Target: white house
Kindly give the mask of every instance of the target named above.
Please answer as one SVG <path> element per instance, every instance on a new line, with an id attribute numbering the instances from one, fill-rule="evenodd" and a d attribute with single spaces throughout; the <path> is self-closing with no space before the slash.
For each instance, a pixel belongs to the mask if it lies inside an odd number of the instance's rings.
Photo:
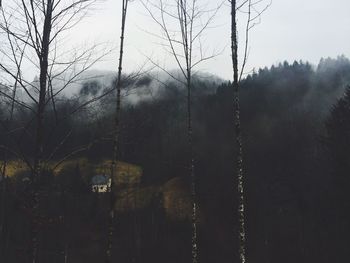
<path id="1" fill-rule="evenodd" d="M 103 193 L 110 192 L 111 188 L 111 179 L 109 176 L 103 175 L 95 175 L 91 180 L 91 182 L 92 192 L 101 193 Z"/>

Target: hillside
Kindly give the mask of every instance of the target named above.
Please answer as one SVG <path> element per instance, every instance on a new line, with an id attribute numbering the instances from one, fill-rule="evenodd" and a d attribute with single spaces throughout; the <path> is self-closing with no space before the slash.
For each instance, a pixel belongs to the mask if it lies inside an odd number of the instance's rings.
<path id="1" fill-rule="evenodd" d="M 343 136 L 348 131 L 339 132 L 339 122 L 337 118 L 347 119 L 343 95 L 350 82 L 350 61 L 343 57 L 323 59 L 316 67 L 304 62 L 284 63 L 253 72 L 241 82 L 242 123 L 246 174 L 247 199 L 249 204 L 247 212 L 250 260 L 256 262 L 269 256 L 272 262 L 296 262 L 306 258 L 311 262 L 327 262 L 337 252 L 338 260 L 346 256 L 346 246 L 349 235 L 346 189 L 350 186 L 347 176 L 337 176 L 348 173 L 348 166 L 334 160 L 334 155 L 346 159 L 346 153 L 350 149 L 345 138 L 341 143 L 332 134 Z M 174 82 L 169 81 L 166 86 L 160 84 L 153 98 L 124 104 L 121 115 L 122 127 L 121 131 L 120 158 L 126 162 L 121 164 L 120 175 L 122 185 L 129 180 L 137 182 L 134 186 L 119 189 L 115 196 L 118 219 L 117 251 L 124 260 L 136 249 L 139 256 L 151 260 L 161 246 L 163 253 L 158 254 L 160 262 L 171 256 L 181 261 L 189 251 L 189 241 L 190 196 L 188 177 L 185 91 Z M 76 149 L 81 149 L 71 161 L 66 163 L 56 170 L 56 178 L 61 178 L 51 191 L 44 193 L 50 197 L 41 210 L 47 219 L 44 234 L 48 239 L 65 228 L 69 229 L 69 236 L 61 236 L 56 247 L 50 249 L 58 253 L 67 237 L 72 247 L 74 262 L 91 262 L 103 253 L 104 234 L 107 230 L 109 195 L 95 195 L 87 185 L 93 175 L 109 173 L 112 140 L 114 105 L 115 98 L 112 94 L 99 102 L 94 110 L 78 111 L 73 115 L 67 114 L 78 103 L 73 99 L 61 100 L 56 109 L 62 121 L 56 125 L 53 111 L 47 112 L 48 134 L 46 148 L 48 153 L 64 140 L 52 160 L 58 161 Z M 196 181 L 200 208 L 200 231 L 203 257 L 216 257 L 224 262 L 233 257 L 231 252 L 237 241 L 232 239 L 232 220 L 237 199 L 232 195 L 234 168 L 232 158 L 236 149 L 232 141 L 233 128 L 232 119 L 232 84 L 224 81 L 220 84 L 210 79 L 195 80 L 193 88 L 193 105 L 195 164 Z M 16 255 L 15 246 L 24 249 L 28 234 L 23 222 L 29 215 L 26 209 L 27 194 L 24 189 L 17 187 L 14 174 L 27 172 L 21 162 L 11 161 L 8 167 L 9 183 L 11 204 L 8 208 L 15 231 L 10 233 L 11 239 L 12 255 Z M 14 140 L 7 140 L 6 130 L 2 130 L 1 143 L 12 149 L 18 149 L 27 154 L 31 154 L 32 144 L 30 137 L 33 127 L 29 125 L 28 133 L 21 133 L 22 121 L 31 114 L 17 111 L 14 116 L 13 131 Z M 65 209 L 66 221 L 59 219 Z M 9 160 L 18 160 L 15 156 L 8 156 Z M 124 177 L 131 172 L 135 177 Z M 126 163 L 138 164 L 137 168 Z"/>

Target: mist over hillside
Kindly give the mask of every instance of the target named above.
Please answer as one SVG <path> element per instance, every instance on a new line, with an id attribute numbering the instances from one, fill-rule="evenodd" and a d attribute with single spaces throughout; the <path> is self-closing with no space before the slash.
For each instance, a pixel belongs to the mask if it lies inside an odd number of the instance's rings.
<path id="1" fill-rule="evenodd" d="M 52 91 L 59 100 L 64 99 L 73 99 L 79 97 L 82 103 L 95 99 L 106 96 L 115 91 L 115 83 L 117 75 L 116 72 L 104 70 L 87 70 L 77 76 L 74 72 L 64 74 L 59 78 L 55 78 L 49 83 L 52 87 Z M 154 99 L 162 89 L 166 89 L 167 83 L 175 81 L 183 78 L 182 73 L 175 71 L 170 71 L 171 76 L 164 72 L 153 72 L 147 73 L 137 72 L 123 75 L 123 96 L 126 103 L 136 103 L 142 100 L 147 100 Z M 28 94 L 37 95 L 39 82 L 37 76 L 30 85 L 26 86 L 27 92 L 19 84 L 16 89 L 16 99 L 29 103 L 33 102 Z M 197 72 L 194 77 L 195 81 L 211 82 L 214 86 L 220 84 L 224 80 L 211 74 L 202 72 Z M 13 87 L 6 87 L 4 86 L 0 89 L 10 97 L 13 91 Z M 210 87 L 206 92 L 211 93 L 216 90 Z M 178 88 L 185 88 L 180 86 Z"/>
<path id="2" fill-rule="evenodd" d="M 323 114 L 326 114 L 330 105 L 343 94 L 344 89 L 349 82 L 349 73 L 350 64 L 349 59 L 344 56 L 340 56 L 335 59 L 329 58 L 321 59 L 319 65 L 312 65 L 306 62 L 295 62 L 291 64 L 287 62 L 278 65 L 274 65 L 269 68 L 265 67 L 246 76 L 243 80 L 243 89 L 254 89 L 254 93 L 258 93 L 269 86 L 274 86 L 267 92 L 271 92 L 273 96 L 285 95 L 286 86 L 293 86 L 289 88 L 291 94 L 285 98 L 281 98 L 280 103 L 283 101 L 287 103 L 288 107 L 297 108 L 307 107 Z M 105 96 L 116 91 L 113 86 L 115 85 L 116 73 L 112 71 L 89 70 L 74 78 L 74 73 L 67 73 L 62 77 L 58 79 L 53 79 L 51 84 L 53 92 L 61 99 L 72 99 L 79 98 L 82 103 Z M 145 73 L 131 73 L 124 76 L 123 90 L 123 95 L 125 103 L 136 103 L 143 100 L 151 100 L 156 98 L 161 94 L 165 92 L 168 87 L 168 83 L 177 82 L 165 72 Z M 210 87 L 202 87 L 202 93 L 213 93 L 219 84 L 226 81 L 210 74 L 198 72 L 195 76 L 195 81 L 203 83 L 211 83 Z M 17 88 L 17 99 L 22 100 L 28 103 L 32 102 L 27 93 L 19 85 Z M 37 77 L 27 89 L 32 94 L 36 94 L 38 82 Z M 260 78 L 255 88 L 250 87 L 244 88 L 259 75 Z M 7 88 L 4 86 L 0 89 L 6 94 L 10 95 L 13 88 Z M 181 72 L 172 71 L 171 73 L 178 79 L 182 79 Z M 280 74 L 280 79 L 275 79 L 266 75 Z M 281 71 L 283 65 L 290 66 L 288 70 Z M 296 98 L 295 92 L 300 92 L 301 97 Z M 250 94 L 244 90 L 243 95 Z"/>
<path id="3" fill-rule="evenodd" d="M 350 217 L 343 206 L 347 199 L 345 193 L 350 185 L 349 179 L 340 179 L 337 171 L 348 172 L 346 165 L 341 166 L 333 160 L 331 156 L 346 156 L 350 147 L 345 139 L 339 144 L 333 135 L 344 136 L 348 131 L 339 134 L 337 116 L 347 116 L 343 108 L 338 106 L 350 81 L 350 60 L 343 56 L 323 59 L 315 67 L 306 62 L 286 62 L 256 71 L 246 77 L 241 83 L 242 126 L 247 178 L 246 184 L 249 206 L 247 211 L 249 244 L 252 262 L 258 262 L 262 258 L 270 257 L 270 262 L 328 262 L 337 253 L 336 258 L 340 260 L 347 257 L 347 247 L 350 228 L 345 223 L 340 233 L 336 228 L 338 220 L 346 220 Z M 187 161 L 188 157 L 186 129 L 186 90 L 177 82 L 166 77 L 161 80 L 152 74 L 123 79 L 123 88 L 119 155 L 121 160 L 139 165 L 143 171 L 141 182 L 143 192 L 149 201 L 151 190 L 175 181 L 182 185 L 187 181 Z M 229 238 L 233 206 L 237 205 L 232 193 L 232 176 L 235 167 L 231 159 L 237 149 L 231 138 L 235 128 L 232 124 L 233 96 L 232 84 L 228 81 L 218 79 L 214 76 L 206 75 L 193 81 L 193 125 L 198 194 L 201 205 L 202 229 L 202 243 L 209 249 L 202 253 L 209 257 L 221 258 L 213 250 L 220 252 L 222 261 L 232 257 L 231 247 L 237 244 Z M 113 72 L 98 72 L 89 73 L 68 92 L 47 109 L 45 116 L 46 124 L 45 153 L 55 152 L 50 157 L 51 163 L 60 160 L 72 152 L 77 152 L 70 158 L 87 158 L 89 163 L 98 163 L 111 157 L 113 149 L 113 135 L 116 97 Z M 10 141 L 8 131 L 2 126 L 0 143 L 8 148 L 20 151 L 28 156 L 33 156 L 33 144 L 34 124 L 26 121 L 32 119 L 33 113 L 25 108 L 17 108 L 14 113 Z M 6 123 L 10 101 L 5 96 L 0 104 L 2 121 Z M 173 232 L 165 246 L 172 246 L 181 235 Z M 76 229 L 99 235 L 91 230 L 85 230 L 86 226 L 75 224 Z M 317 253 L 304 254 L 300 246 Z M 128 238 L 125 232 L 120 238 L 120 243 Z M 8 157 L 13 160 L 18 159 L 14 153 Z M 327 250 L 321 249 L 327 241 Z M 13 184 L 22 183 L 14 179 Z M 324 238 L 318 238 L 321 232 Z M 14 245 L 18 240 L 14 238 Z"/>

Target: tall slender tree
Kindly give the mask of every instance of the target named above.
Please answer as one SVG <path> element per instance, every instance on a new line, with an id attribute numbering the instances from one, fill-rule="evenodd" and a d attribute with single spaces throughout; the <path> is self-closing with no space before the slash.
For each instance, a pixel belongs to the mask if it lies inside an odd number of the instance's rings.
<path id="1" fill-rule="evenodd" d="M 238 51 L 237 24 L 236 17 L 237 13 L 237 9 L 236 0 L 231 0 L 231 49 L 232 55 L 233 75 L 233 79 L 232 86 L 234 93 L 234 123 L 236 136 L 235 137 L 237 151 L 236 164 L 235 162 L 237 180 L 238 186 L 238 208 L 239 230 L 239 255 L 241 263 L 246 263 L 246 241 L 245 218 L 245 205 L 244 182 L 243 159 L 243 153 L 242 134 L 241 127 L 240 110 L 239 87 Z"/>
<path id="2" fill-rule="evenodd" d="M 240 87 L 240 82 L 242 78 L 246 64 L 248 56 L 249 34 L 250 30 L 260 22 L 261 14 L 266 11 L 271 4 L 271 2 L 259 10 L 256 6 L 263 1 L 259 1 L 245 0 L 238 4 L 238 0 L 230 0 L 231 6 L 231 50 L 233 73 L 233 80 L 232 84 L 233 94 L 233 100 L 234 110 L 233 119 L 235 134 L 235 139 L 234 143 L 237 150 L 235 164 L 237 185 L 238 213 L 238 236 L 239 254 L 240 262 L 243 263 L 247 262 L 246 249 L 246 232 L 245 181 L 244 162 L 243 145 L 243 141 L 241 123 Z M 238 61 L 238 39 L 237 16 L 237 11 L 246 8 L 247 19 L 245 29 L 245 40 L 243 60 L 241 68 L 239 68 Z M 251 13 L 253 9 L 254 14 Z"/>
<path id="3" fill-rule="evenodd" d="M 193 141 L 193 112 L 192 108 L 193 98 L 192 94 L 194 69 L 199 64 L 216 56 L 215 53 L 208 55 L 203 53 L 201 38 L 204 32 L 213 21 L 223 2 L 211 10 L 204 10 L 201 2 L 197 0 L 174 0 L 170 3 L 164 0 L 160 0 L 155 3 L 151 1 L 142 2 L 144 6 L 156 24 L 160 27 L 162 34 L 158 37 L 165 42 L 166 52 L 171 54 L 174 59 L 178 69 L 180 72 L 180 76 L 166 69 L 159 64 L 150 59 L 153 64 L 170 77 L 184 86 L 187 91 L 187 129 L 188 151 L 188 173 L 191 181 L 192 213 L 191 217 L 192 235 L 192 262 L 195 263 L 199 262 L 198 229 L 198 201 L 196 185 L 194 144 Z"/>
<path id="4" fill-rule="evenodd" d="M 120 41 L 119 60 L 117 77 L 116 84 L 116 90 L 117 94 L 116 101 L 116 106 L 114 120 L 114 127 L 113 150 L 113 156 L 111 170 L 111 178 L 110 201 L 109 228 L 107 248 L 106 251 L 106 261 L 107 263 L 111 262 L 113 245 L 114 228 L 115 214 L 114 208 L 115 204 L 115 178 L 117 174 L 117 166 L 119 158 L 119 146 L 120 124 L 121 98 L 122 78 L 124 46 L 125 30 L 127 14 L 129 0 L 122 0 L 122 7 L 121 26 Z"/>

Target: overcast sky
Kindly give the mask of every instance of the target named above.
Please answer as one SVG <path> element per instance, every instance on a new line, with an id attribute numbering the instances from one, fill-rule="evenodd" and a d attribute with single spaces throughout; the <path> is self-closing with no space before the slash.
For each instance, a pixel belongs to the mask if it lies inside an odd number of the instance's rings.
<path id="1" fill-rule="evenodd" d="M 309 61 L 316 65 L 321 57 L 335 57 L 342 54 L 350 57 L 350 0 L 273 0 L 272 4 L 268 10 L 263 14 L 261 23 L 251 31 L 249 60 L 247 70 L 267 66 L 281 62 L 298 60 Z M 150 56 L 158 61 L 167 61 L 167 67 L 176 67 L 172 59 L 163 54 L 157 40 L 144 31 L 159 32 L 158 28 L 147 15 L 138 0 L 134 0 L 129 5 L 129 11 L 126 31 L 125 66 L 126 71 L 136 70 L 146 59 L 145 55 Z M 105 0 L 96 6 L 94 11 L 79 25 L 70 34 L 73 43 L 88 39 L 89 41 L 106 42 L 118 46 L 119 42 L 121 5 L 119 0 Z M 230 39 L 230 28 L 229 5 L 222 7 L 215 23 L 215 28 L 208 31 L 205 36 L 205 43 L 207 50 L 225 50 L 214 59 L 202 65 L 199 69 L 215 74 L 227 79 L 231 79 L 231 65 L 229 45 Z M 117 52 L 114 52 L 105 62 L 98 67 L 101 69 L 116 70 Z M 239 24 L 243 29 L 244 23 L 243 16 L 239 18 Z M 219 0 L 211 0 L 211 3 L 220 2 Z M 245 40 L 240 33 L 240 41 Z"/>

